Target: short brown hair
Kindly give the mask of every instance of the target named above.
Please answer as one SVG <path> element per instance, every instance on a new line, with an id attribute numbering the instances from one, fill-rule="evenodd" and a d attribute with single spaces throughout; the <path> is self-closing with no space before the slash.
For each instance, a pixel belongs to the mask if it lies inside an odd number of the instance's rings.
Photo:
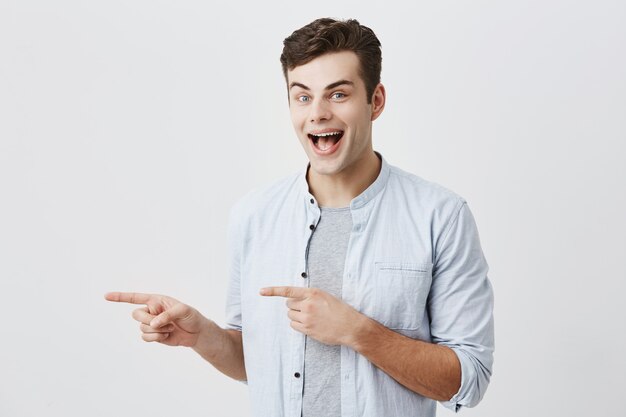
<path id="1" fill-rule="evenodd" d="M 284 46 L 280 59 L 285 79 L 287 81 L 287 71 L 292 70 L 298 66 L 303 65 L 328 52 L 352 51 L 358 56 L 360 64 L 359 73 L 365 85 L 367 96 L 367 102 L 370 103 L 374 90 L 380 81 L 382 55 L 381 50 L 381 43 L 371 29 L 362 25 L 355 19 L 340 21 L 330 18 L 320 18 L 295 31 L 283 41 Z"/>

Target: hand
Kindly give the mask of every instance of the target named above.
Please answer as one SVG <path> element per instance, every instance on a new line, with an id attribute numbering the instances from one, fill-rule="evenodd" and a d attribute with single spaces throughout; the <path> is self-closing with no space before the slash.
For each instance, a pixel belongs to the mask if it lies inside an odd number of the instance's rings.
<path id="1" fill-rule="evenodd" d="M 291 320 L 291 327 L 296 330 L 328 345 L 344 345 L 351 346 L 354 340 L 356 325 L 364 316 L 351 306 L 322 290 L 315 288 L 287 287 L 270 287 L 261 289 L 260 294 L 266 296 L 278 296 L 287 298 L 286 304 L 289 309 L 287 314 Z"/>
<path id="2" fill-rule="evenodd" d="M 172 298 L 164 295 L 135 293 L 113 292 L 105 294 L 105 299 L 109 301 L 136 304 L 143 304 L 147 306 L 133 311 L 132 317 L 139 322 L 143 340 L 147 342 L 159 342 L 171 346 L 181 346 L 194 347 L 198 340 L 200 331 L 208 320 L 195 309 Z"/>

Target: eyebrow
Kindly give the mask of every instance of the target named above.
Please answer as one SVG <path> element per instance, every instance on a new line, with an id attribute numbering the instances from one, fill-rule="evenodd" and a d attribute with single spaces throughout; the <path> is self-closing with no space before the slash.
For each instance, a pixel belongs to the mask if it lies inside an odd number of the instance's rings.
<path id="1" fill-rule="evenodd" d="M 340 80 L 332 83 L 326 86 L 324 90 L 328 90 L 333 89 L 341 85 L 346 85 L 353 86 L 354 84 L 353 82 L 343 79 L 345 80 Z M 292 82 L 290 85 L 289 89 L 291 90 L 291 88 L 295 87 L 299 87 L 305 90 L 310 90 L 310 88 L 303 84 L 298 82 Z"/>

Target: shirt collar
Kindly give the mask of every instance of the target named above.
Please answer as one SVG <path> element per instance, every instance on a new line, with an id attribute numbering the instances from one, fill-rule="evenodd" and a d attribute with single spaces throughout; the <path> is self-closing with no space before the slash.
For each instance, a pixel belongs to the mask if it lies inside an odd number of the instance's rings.
<path id="1" fill-rule="evenodd" d="M 356 209 L 365 205 L 375 197 L 379 192 L 385 188 L 389 176 L 390 166 L 380 152 L 374 151 L 381 161 L 381 169 L 375 181 L 371 184 L 360 194 L 353 199 L 350 204 L 350 209 Z M 310 193 L 308 184 L 306 177 L 310 165 L 310 161 L 301 173 L 298 180 L 306 198 L 308 203 L 313 203 L 317 204 L 315 197 Z"/>

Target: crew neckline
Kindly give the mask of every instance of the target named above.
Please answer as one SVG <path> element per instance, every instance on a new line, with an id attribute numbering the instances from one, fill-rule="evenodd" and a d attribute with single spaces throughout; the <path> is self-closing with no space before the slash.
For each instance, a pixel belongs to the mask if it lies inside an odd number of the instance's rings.
<path id="1" fill-rule="evenodd" d="M 333 207 L 319 206 L 320 210 L 323 211 L 343 211 L 350 210 L 350 206 L 342 207 Z"/>

